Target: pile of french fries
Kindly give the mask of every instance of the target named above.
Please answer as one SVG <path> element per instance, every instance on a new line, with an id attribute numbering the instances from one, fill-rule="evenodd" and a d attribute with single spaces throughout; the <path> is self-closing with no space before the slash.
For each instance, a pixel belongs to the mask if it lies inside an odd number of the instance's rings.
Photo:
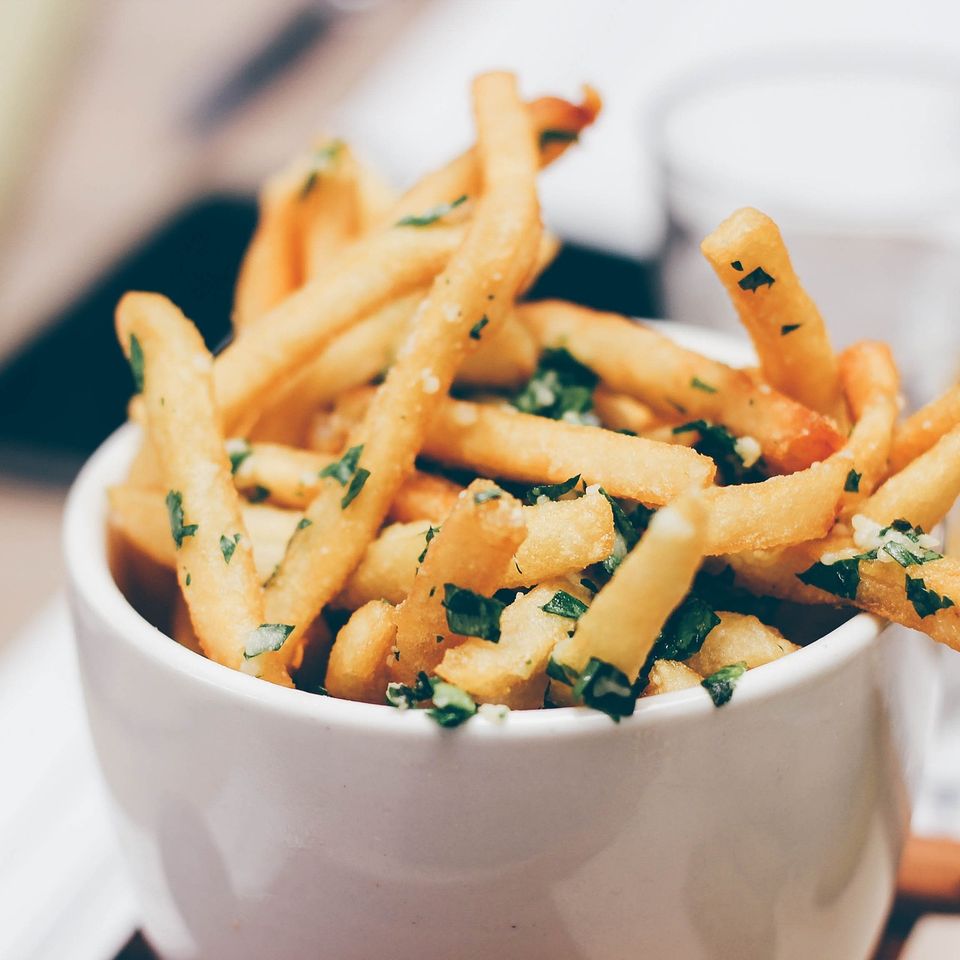
<path id="1" fill-rule="evenodd" d="M 960 491 L 960 387 L 901 421 L 898 372 L 886 345 L 865 340 L 836 355 L 816 307 L 799 283 L 775 223 L 754 209 L 738 210 L 703 242 L 703 252 L 730 296 L 760 358 L 757 369 L 737 369 L 679 346 L 657 329 L 565 302 L 527 302 L 523 296 L 556 254 L 558 243 L 541 228 L 536 173 L 572 146 L 600 112 L 599 97 L 588 88 L 580 105 L 549 97 L 525 103 L 511 74 L 491 72 L 472 85 L 477 145 L 397 196 L 338 140 L 321 140 L 265 185 L 257 228 L 237 279 L 233 340 L 215 359 L 175 304 L 156 294 L 129 292 L 117 306 L 116 329 L 138 387 L 129 412 L 143 426 L 143 442 L 126 482 L 110 490 L 110 522 L 134 553 L 179 582 L 167 627 L 178 642 L 220 663 L 262 679 L 340 698 L 426 710 L 444 727 L 478 714 L 497 720 L 508 710 L 586 704 L 619 719 L 633 712 L 637 698 L 702 685 L 718 705 L 728 702 L 742 673 L 799 649 L 776 625 L 799 621 L 787 603 L 872 611 L 960 649 L 960 566 L 926 532 L 940 523 Z"/>

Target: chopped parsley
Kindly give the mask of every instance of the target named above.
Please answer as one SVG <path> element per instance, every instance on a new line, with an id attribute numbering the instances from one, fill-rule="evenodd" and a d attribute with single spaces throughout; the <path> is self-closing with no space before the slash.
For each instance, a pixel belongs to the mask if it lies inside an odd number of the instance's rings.
<path id="1" fill-rule="evenodd" d="M 554 595 L 541 609 L 547 613 L 572 619 L 579 619 L 589 608 L 587 604 L 563 590 L 558 590 Z"/>
<path id="2" fill-rule="evenodd" d="M 305 178 L 300 191 L 300 198 L 304 199 L 313 189 L 318 181 L 321 174 L 329 171 L 332 167 L 345 145 L 342 140 L 336 139 L 314 152 L 312 167 Z"/>
<path id="3" fill-rule="evenodd" d="M 730 263 L 730 266 L 735 270 L 742 273 L 744 269 L 740 260 L 735 260 Z"/>
<path id="4" fill-rule="evenodd" d="M 243 655 L 245 659 L 251 659 L 264 653 L 278 651 L 295 628 L 291 625 L 283 624 L 262 624 L 249 635 L 245 645 Z"/>
<path id="5" fill-rule="evenodd" d="M 593 408 L 593 393 L 599 379 L 594 372 L 562 347 L 543 351 L 537 369 L 528 382 L 513 400 L 513 405 L 523 412 L 553 419 L 583 422 L 585 414 L 589 414 Z"/>
<path id="6" fill-rule="evenodd" d="M 439 532 L 441 527 L 433 527 L 431 524 L 425 534 L 425 545 L 423 550 L 418 557 L 417 564 L 422 564 L 427 554 L 430 543 Z"/>
<path id="7" fill-rule="evenodd" d="M 795 574 L 800 581 L 845 599 L 855 600 L 860 582 L 860 571 L 859 566 L 861 561 L 877 559 L 877 551 L 876 550 L 845 559 L 841 559 L 829 564 L 818 561 L 805 571 Z"/>
<path id="8" fill-rule="evenodd" d="M 598 593 L 600 588 L 591 580 L 583 577 L 580 581 L 581 586 L 582 586 L 589 591 L 594 594 Z"/>
<path id="9" fill-rule="evenodd" d="M 932 615 L 941 610 L 954 606 L 954 601 L 949 597 L 939 594 L 926 586 L 922 578 L 907 575 L 905 585 L 907 597 L 910 601 L 919 617 L 924 618 Z"/>
<path id="10" fill-rule="evenodd" d="M 760 287 L 764 285 L 772 285 L 776 280 L 759 266 L 737 282 L 739 287 L 745 291 L 750 291 L 755 292 Z"/>
<path id="11" fill-rule="evenodd" d="M 365 468 L 358 468 L 351 480 L 348 488 L 341 500 L 341 508 L 344 509 L 355 499 L 362 489 L 370 475 L 370 471 Z"/>
<path id="12" fill-rule="evenodd" d="M 240 438 L 231 439 L 226 442 L 226 449 L 228 454 L 231 467 L 231 473 L 235 475 L 243 462 L 252 454 L 252 447 L 246 439 Z"/>
<path id="13" fill-rule="evenodd" d="M 180 549 L 185 538 L 195 535 L 198 529 L 198 524 L 184 524 L 184 514 L 182 504 L 182 492 L 170 490 L 166 497 L 166 503 L 169 519 L 171 532 L 176 548 Z"/>
<path id="14" fill-rule="evenodd" d="M 444 598 L 442 602 L 450 630 L 457 634 L 480 638 L 495 643 L 500 641 L 500 620 L 505 604 L 493 597 L 487 597 L 451 583 L 445 583 L 444 588 Z"/>
<path id="15" fill-rule="evenodd" d="M 576 670 L 556 660 L 551 656 L 548 661 L 546 672 L 547 676 L 553 680 L 571 686 L 576 682 L 579 675 Z"/>
<path id="16" fill-rule="evenodd" d="M 396 226 L 422 227 L 431 225 L 447 215 L 466 201 L 469 197 L 465 194 L 448 203 L 442 203 L 435 206 L 421 215 L 408 215 L 397 221 Z"/>
<path id="17" fill-rule="evenodd" d="M 245 492 L 250 503 L 255 504 L 262 502 L 270 497 L 271 491 L 266 487 L 258 484 Z"/>
<path id="18" fill-rule="evenodd" d="M 306 517 L 302 517 L 298 523 L 296 529 L 298 531 L 302 530 L 312 525 L 313 521 Z"/>
<path id="19" fill-rule="evenodd" d="M 737 450 L 737 438 L 724 427 L 699 418 L 673 428 L 673 435 L 694 431 L 699 433 L 699 439 L 692 445 L 696 451 L 714 460 L 721 479 L 725 484 L 734 484 L 758 482 L 765 478 L 759 467 L 759 463 L 748 468 L 744 465 L 744 460 Z"/>
<path id="20" fill-rule="evenodd" d="M 795 323 L 791 324 L 786 324 L 782 325 L 780 330 L 781 336 L 785 336 L 793 332 L 801 327 L 803 325 L 800 323 Z"/>
<path id="21" fill-rule="evenodd" d="M 921 544 L 920 539 L 924 534 L 922 528 L 912 526 L 907 520 L 896 519 L 888 526 L 880 530 L 878 535 L 883 541 L 880 549 L 903 567 L 921 564 L 941 559 L 941 554 Z"/>
<path id="22" fill-rule="evenodd" d="M 345 509 L 359 494 L 370 475 L 370 471 L 358 466 L 364 445 L 350 447 L 340 459 L 329 464 L 318 473 L 321 478 L 330 477 L 334 479 L 342 486 L 347 486 L 346 492 L 341 500 L 341 508 Z"/>
<path id="23" fill-rule="evenodd" d="M 746 662 L 740 661 L 721 668 L 701 681 L 701 685 L 706 689 L 717 708 L 721 707 L 731 700 L 735 686 L 739 680 L 748 669 Z"/>
<path id="24" fill-rule="evenodd" d="M 446 728 L 459 726 L 477 713 L 477 704 L 467 692 L 454 685 L 437 679 L 432 679 L 433 693 L 433 706 L 427 711 L 429 716 L 440 726 Z"/>
<path id="25" fill-rule="evenodd" d="M 482 330 L 490 323 L 489 318 L 484 314 L 481 319 L 472 327 L 469 333 L 470 338 L 476 340 L 480 340 Z"/>
<path id="26" fill-rule="evenodd" d="M 503 491 L 497 488 L 490 488 L 475 493 L 473 498 L 475 503 L 479 505 L 489 501 L 501 499 L 503 495 Z"/>
<path id="27" fill-rule="evenodd" d="M 539 145 L 541 149 L 553 143 L 565 144 L 578 141 L 580 134 L 576 131 L 552 128 L 548 128 L 540 131 L 539 138 Z"/>
<path id="28" fill-rule="evenodd" d="M 844 488 L 844 492 L 859 492 L 859 487 L 862 474 L 852 469 L 848 473 L 845 481 Z"/>
<path id="29" fill-rule="evenodd" d="M 430 699 L 433 694 L 433 688 L 431 680 L 424 671 L 420 671 L 413 686 L 400 683 L 389 683 L 386 688 L 386 699 L 387 703 L 400 709 L 412 708 L 416 704 Z"/>
<path id="30" fill-rule="evenodd" d="M 225 535 L 221 535 L 219 543 L 221 552 L 225 562 L 228 566 L 237 546 L 241 538 L 241 534 L 237 532 L 232 539 Z"/>
<path id="31" fill-rule="evenodd" d="M 713 608 L 703 599 L 694 593 L 690 593 L 673 612 L 663 626 L 655 644 L 651 655 L 656 659 L 666 659 L 683 661 L 699 652 L 707 636 L 720 621 Z"/>
<path id="32" fill-rule="evenodd" d="M 190 586 L 192 582 L 192 574 L 188 571 L 185 578 L 185 586 Z"/>
<path id="33" fill-rule="evenodd" d="M 573 695 L 587 706 L 605 713 L 618 723 L 622 717 L 632 715 L 636 706 L 637 693 L 628 677 L 616 667 L 598 658 L 592 657 L 573 685 Z"/>
<path id="34" fill-rule="evenodd" d="M 690 381 L 690 387 L 700 390 L 704 392 L 713 394 L 718 392 L 716 387 L 711 386 L 699 378 L 695 376 Z"/>
<path id="35" fill-rule="evenodd" d="M 141 344 L 135 334 L 130 334 L 129 363 L 135 387 L 136 393 L 142 393 L 144 385 L 144 356 Z"/>
<path id="36" fill-rule="evenodd" d="M 535 505 L 543 498 L 554 501 L 573 490 L 580 481 L 582 475 L 578 474 L 564 481 L 554 484 L 543 484 L 530 487 L 523 495 L 524 501 L 531 505 Z"/>
<path id="37" fill-rule="evenodd" d="M 602 487 L 598 490 L 607 500 L 612 510 L 615 532 L 615 541 L 614 552 L 600 564 L 607 574 L 612 575 L 627 554 L 636 544 L 647 527 L 655 510 L 638 503 L 629 515 L 619 501 L 610 496 Z"/>

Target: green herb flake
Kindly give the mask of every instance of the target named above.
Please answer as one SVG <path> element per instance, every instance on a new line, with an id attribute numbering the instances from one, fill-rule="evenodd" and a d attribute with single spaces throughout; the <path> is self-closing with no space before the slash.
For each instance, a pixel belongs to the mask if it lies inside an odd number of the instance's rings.
<path id="1" fill-rule="evenodd" d="M 320 478 L 332 477 L 342 486 L 346 486 L 355 475 L 364 446 L 361 444 L 348 449 L 340 459 L 329 464 L 318 473 Z"/>
<path id="2" fill-rule="evenodd" d="M 747 672 L 747 662 L 740 661 L 721 668 L 701 681 L 701 685 L 706 689 L 717 708 L 721 707 L 731 700 L 735 687 L 740 678 Z"/>
<path id="3" fill-rule="evenodd" d="M 542 149 L 551 144 L 566 144 L 579 141 L 579 133 L 576 131 L 552 128 L 548 128 L 540 131 L 539 138 L 539 146 Z"/>
<path id="4" fill-rule="evenodd" d="M 270 489 L 262 485 L 258 484 L 246 491 L 247 500 L 252 504 L 257 504 L 266 500 L 270 497 L 271 493 Z"/>
<path id="5" fill-rule="evenodd" d="M 571 619 L 579 619 L 589 608 L 587 604 L 563 590 L 558 590 L 550 600 L 541 608 L 544 612 Z"/>
<path id="6" fill-rule="evenodd" d="M 501 499 L 504 492 L 496 488 L 490 488 L 475 493 L 473 498 L 475 503 L 479 505 L 489 501 Z"/>
<path id="7" fill-rule="evenodd" d="M 852 469 L 847 474 L 844 486 L 844 491 L 854 493 L 859 492 L 859 487 L 862 474 Z"/>
<path id="8" fill-rule="evenodd" d="M 908 575 L 905 582 L 906 595 L 912 604 L 918 616 L 922 618 L 933 615 L 940 610 L 955 606 L 951 598 L 939 594 L 926 586 L 922 578 L 918 577 L 912 577 Z"/>
<path id="9" fill-rule="evenodd" d="M 581 586 L 582 586 L 589 591 L 594 594 L 599 593 L 599 587 L 591 580 L 583 577 L 580 581 Z"/>
<path id="10" fill-rule="evenodd" d="M 425 534 L 425 545 L 423 550 L 418 557 L 417 563 L 421 565 L 424 561 L 427 554 L 430 543 L 440 531 L 440 527 L 433 527 L 431 524 Z"/>
<path id="11" fill-rule="evenodd" d="M 423 227 L 431 225 L 446 216 L 466 201 L 469 197 L 465 194 L 448 203 L 440 203 L 421 215 L 408 215 L 397 221 L 396 226 Z"/>
<path id="12" fill-rule="evenodd" d="M 444 597 L 442 604 L 445 610 L 448 625 L 452 632 L 462 635 L 476 637 L 496 643 L 500 640 L 500 620 L 505 604 L 492 597 L 487 597 L 447 582 L 444 586 Z"/>
<path id="13" fill-rule="evenodd" d="M 476 340 L 480 340 L 482 330 L 490 323 L 489 318 L 484 314 L 481 319 L 472 327 L 469 333 L 470 338 Z"/>
<path id="14" fill-rule="evenodd" d="M 355 499 L 362 489 L 370 475 L 370 471 L 364 468 L 358 468 L 352 479 L 346 492 L 341 500 L 341 508 L 344 509 Z"/>
<path id="15" fill-rule="evenodd" d="M 298 523 L 296 529 L 298 531 L 305 529 L 312 525 L 313 521 L 306 517 L 302 517 Z"/>
<path id="16" fill-rule="evenodd" d="M 557 500 L 574 489 L 580 481 L 582 475 L 578 474 L 559 483 L 532 486 L 525 492 L 524 497 L 525 502 L 531 505 L 535 505 L 540 502 L 542 498 L 553 501 Z"/>
<path id="17" fill-rule="evenodd" d="M 716 387 L 711 386 L 699 378 L 695 376 L 691 378 L 690 387 L 700 390 L 704 392 L 713 394 L 718 392 Z"/>
<path id="18" fill-rule="evenodd" d="M 330 171 L 337 160 L 345 145 L 342 140 L 336 139 L 315 151 L 314 150 L 312 166 L 304 180 L 300 193 L 301 200 L 307 197 L 316 185 L 322 174 Z"/>
<path id="19" fill-rule="evenodd" d="M 166 503 L 169 519 L 171 532 L 176 548 L 180 549 L 185 538 L 195 535 L 198 529 L 198 524 L 184 524 L 184 516 L 181 492 L 170 490 L 166 497 Z"/>
<path id="20" fill-rule="evenodd" d="M 579 675 L 577 671 L 570 667 L 556 660 L 551 656 L 548 661 L 546 669 L 546 674 L 551 680 L 563 683 L 569 686 L 573 686 L 576 682 Z"/>
<path id="21" fill-rule="evenodd" d="M 795 575 L 801 582 L 823 590 L 844 599 L 855 600 L 860 582 L 860 571 L 859 566 L 861 561 L 876 559 L 876 550 L 850 558 L 838 560 L 829 564 L 818 561 L 806 570 Z"/>
<path id="22" fill-rule="evenodd" d="M 141 344 L 135 334 L 130 334 L 129 363 L 135 387 L 136 393 L 142 393 L 144 386 L 144 356 Z"/>
<path id="23" fill-rule="evenodd" d="M 543 351 L 537 369 L 528 382 L 513 399 L 513 405 L 522 412 L 558 420 L 580 422 L 593 410 L 593 393 L 599 379 L 594 372 L 562 347 Z"/>
<path id="24" fill-rule="evenodd" d="M 699 433 L 699 439 L 692 445 L 696 451 L 714 460 L 721 480 L 726 484 L 735 484 L 759 482 L 764 479 L 764 474 L 760 467 L 761 460 L 749 468 L 745 467 L 743 459 L 737 451 L 737 438 L 724 427 L 699 418 L 673 428 L 673 435 L 695 431 Z"/>
<path id="25" fill-rule="evenodd" d="M 433 706 L 426 712 L 440 727 L 449 728 L 459 726 L 477 713 L 477 704 L 469 694 L 461 688 L 449 683 L 436 679 L 432 681 L 433 691 Z"/>
<path id="26" fill-rule="evenodd" d="M 192 576 L 190 572 L 186 572 L 185 582 L 185 586 L 190 586 L 192 582 Z"/>
<path id="27" fill-rule="evenodd" d="M 714 627 L 720 623 L 720 619 L 710 605 L 696 594 L 690 593 L 672 613 L 661 630 L 652 653 L 656 659 L 665 659 L 683 661 L 699 652 L 705 640 Z"/>
<path id="28" fill-rule="evenodd" d="M 780 330 L 781 336 L 785 336 L 793 332 L 801 327 L 803 325 L 800 323 L 795 323 L 791 324 L 786 324 L 782 325 Z"/>
<path id="29" fill-rule="evenodd" d="M 738 281 L 738 286 L 745 291 L 756 292 L 758 288 L 764 285 L 771 286 L 776 280 L 759 266 Z"/>
<path id="30" fill-rule="evenodd" d="M 730 263 L 730 266 L 735 270 L 742 273 L 744 269 L 740 260 L 735 260 Z"/>
<path id="31" fill-rule="evenodd" d="M 228 566 L 240 540 L 241 536 L 238 532 L 233 538 L 221 535 L 219 543 L 221 552 L 225 562 Z"/>
<path id="32" fill-rule="evenodd" d="M 637 693 L 628 677 L 616 667 L 598 658 L 591 658 L 587 665 L 580 674 L 573 687 L 573 695 L 587 706 L 605 713 L 618 723 L 622 717 L 632 715 L 636 706 Z"/>
<path id="33" fill-rule="evenodd" d="M 242 464 L 252 453 L 252 447 L 246 439 L 240 438 L 227 440 L 226 448 L 231 468 L 231 472 L 234 476 Z"/>
<path id="34" fill-rule="evenodd" d="M 281 624 L 260 624 L 249 636 L 245 645 L 243 655 L 245 659 L 252 659 L 264 653 L 277 651 L 281 648 L 294 629 L 293 625 Z"/>

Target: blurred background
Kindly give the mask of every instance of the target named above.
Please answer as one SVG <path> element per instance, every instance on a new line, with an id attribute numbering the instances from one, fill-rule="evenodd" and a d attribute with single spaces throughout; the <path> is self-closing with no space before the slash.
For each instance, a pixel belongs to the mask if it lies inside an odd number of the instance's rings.
<path id="1" fill-rule="evenodd" d="M 400 187 L 472 140 L 467 94 L 470 76 L 490 66 L 516 70 L 525 93 L 576 96 L 583 81 L 597 86 L 606 104 L 598 126 L 542 178 L 545 220 L 569 245 L 542 281 L 542 291 L 629 313 L 730 326 L 734 316 L 698 250 L 699 240 L 738 205 L 757 205 L 779 221 L 805 284 L 819 303 L 839 345 L 864 334 L 892 339 L 901 357 L 908 400 L 920 403 L 957 377 L 960 307 L 960 6 L 946 0 L 781 0 L 775 4 L 741 0 L 283 0 L 0 0 L 0 529 L 6 548 L 0 590 L 0 719 L 28 731 L 21 752 L 48 781 L 56 758 L 76 754 L 55 724 L 26 724 L 27 711 L 75 701 L 50 678 L 72 679 L 53 637 L 65 633 L 60 606 L 59 518 L 66 487 L 85 457 L 123 418 L 131 383 L 112 332 L 112 307 L 127 287 L 161 290 L 197 321 L 212 347 L 227 335 L 233 276 L 254 223 L 256 185 L 319 130 L 342 136 Z M 3 831 L 30 802 L 37 827 L 48 786 L 0 798 L 0 864 L 36 848 L 22 829 Z M 960 833 L 960 789 L 944 773 L 919 813 L 928 828 Z M 28 910 L 6 956 L 84 956 L 74 927 L 70 953 L 59 953 L 49 928 L 40 936 Z M 128 936 L 133 910 L 103 873 L 117 936 Z M 99 870 L 111 870 L 98 832 L 77 814 Z M 78 915 L 75 887 L 90 871 L 78 868 L 59 896 Z M 0 902 L 18 879 L 0 869 Z M 36 669 L 38 648 L 50 654 L 45 671 Z M 35 875 L 47 878 L 46 867 L 34 857 Z M 49 898 L 35 916 L 50 916 Z"/>

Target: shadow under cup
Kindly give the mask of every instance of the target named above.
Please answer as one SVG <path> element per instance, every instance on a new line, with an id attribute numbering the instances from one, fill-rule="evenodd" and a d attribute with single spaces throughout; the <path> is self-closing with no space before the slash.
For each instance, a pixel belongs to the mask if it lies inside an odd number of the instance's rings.
<path id="1" fill-rule="evenodd" d="M 456 730 L 439 729 L 423 712 L 342 701 L 277 687 L 222 667 L 176 644 L 137 613 L 121 592 L 108 564 L 106 488 L 122 480 L 139 441 L 136 427 L 124 427 L 86 465 L 70 494 L 65 523 L 65 551 L 86 707 L 119 836 L 141 906 L 145 935 L 167 960 L 252 960 L 322 956 L 331 960 L 426 957 L 618 960 L 644 955 L 683 960 L 807 960 L 811 956 L 866 960 L 887 913 L 937 698 L 938 653 L 930 640 L 859 614 L 798 652 L 746 673 L 730 703 L 718 711 L 700 688 L 649 698 L 619 725 L 585 708 L 513 712 L 502 726 L 476 720 Z M 672 327 L 684 344 L 731 357 L 729 341 L 713 333 Z"/>

